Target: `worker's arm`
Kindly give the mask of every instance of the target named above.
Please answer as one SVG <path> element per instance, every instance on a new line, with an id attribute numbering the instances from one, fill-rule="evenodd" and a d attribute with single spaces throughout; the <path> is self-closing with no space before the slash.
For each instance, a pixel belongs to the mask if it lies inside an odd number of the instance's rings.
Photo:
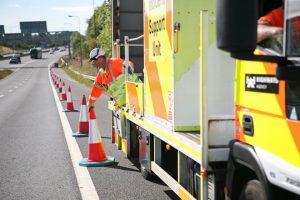
<path id="1" fill-rule="evenodd" d="M 275 27 L 266 25 L 262 25 L 258 24 L 257 29 L 257 43 L 258 43 L 268 38 L 269 38 L 280 35 L 281 34 L 283 34 L 283 29 L 279 27 Z"/>
<path id="2" fill-rule="evenodd" d="M 102 75 L 99 73 L 98 73 L 95 81 L 91 89 L 89 97 L 88 104 L 89 107 L 93 107 L 97 99 L 101 96 L 104 91 L 104 88 L 102 82 Z"/>

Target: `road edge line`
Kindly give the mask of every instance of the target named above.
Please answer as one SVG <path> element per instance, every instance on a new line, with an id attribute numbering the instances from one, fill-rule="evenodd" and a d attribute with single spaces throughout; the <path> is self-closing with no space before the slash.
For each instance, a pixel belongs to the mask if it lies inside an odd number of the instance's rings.
<path id="1" fill-rule="evenodd" d="M 72 135 L 72 130 L 67 117 L 65 113 L 61 111 L 63 110 L 63 109 L 61 104 L 59 98 L 52 81 L 50 71 L 50 67 L 52 64 L 51 62 L 48 67 L 48 75 L 50 83 L 56 104 L 61 121 L 67 144 L 71 158 L 76 177 L 81 196 L 83 200 L 91 200 L 89 199 L 97 200 L 100 198 L 99 197 L 96 190 L 88 170 L 87 168 L 79 166 L 79 163 L 82 158 L 82 155 L 76 140 Z"/>

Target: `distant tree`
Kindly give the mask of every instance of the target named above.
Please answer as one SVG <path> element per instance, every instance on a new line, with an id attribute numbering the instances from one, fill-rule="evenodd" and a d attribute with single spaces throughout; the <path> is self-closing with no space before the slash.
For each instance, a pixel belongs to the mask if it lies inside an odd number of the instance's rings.
<path id="1" fill-rule="evenodd" d="M 107 54 L 110 58 L 111 57 L 112 51 L 112 27 L 111 29 L 112 24 L 111 3 L 110 1 L 105 1 L 101 6 L 96 8 L 93 16 L 89 19 L 88 20 L 88 28 L 86 32 L 87 39 L 86 43 L 89 49 L 96 48 L 94 47 L 99 47 L 103 49 Z"/>
<path id="2" fill-rule="evenodd" d="M 96 8 L 94 14 L 91 18 L 87 20 L 88 26 L 86 33 L 86 37 L 81 35 L 82 43 L 82 48 L 83 58 L 87 58 L 89 53 L 92 48 L 98 47 L 102 48 L 106 53 L 109 58 L 112 54 L 112 23 L 111 4 L 111 0 L 106 0 L 102 5 Z M 71 38 L 71 46 L 73 49 L 73 55 L 77 57 L 80 56 L 80 37 L 78 32 L 73 32 Z"/>
<path id="3" fill-rule="evenodd" d="M 73 32 L 71 36 L 71 46 L 73 50 L 73 56 L 78 57 L 80 56 L 80 48 L 82 48 L 82 54 L 83 58 L 87 58 L 87 52 L 85 46 L 85 37 L 82 35 L 78 33 L 80 32 Z M 81 46 L 80 47 L 80 42 L 81 42 Z M 81 37 L 81 41 L 80 40 Z"/>

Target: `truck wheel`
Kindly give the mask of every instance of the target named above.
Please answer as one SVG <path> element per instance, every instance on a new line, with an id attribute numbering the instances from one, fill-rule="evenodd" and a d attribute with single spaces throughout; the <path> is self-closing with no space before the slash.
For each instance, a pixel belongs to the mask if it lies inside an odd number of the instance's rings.
<path id="1" fill-rule="evenodd" d="M 240 200 L 266 200 L 266 194 L 264 190 L 263 191 L 263 186 L 260 181 L 256 180 L 251 180 L 247 182 L 242 191 L 240 196 Z"/>
<path id="2" fill-rule="evenodd" d="M 140 170 L 143 178 L 146 180 L 152 180 L 153 176 L 151 173 L 152 172 L 149 172 L 146 168 L 146 167 L 141 164 L 140 166 Z"/>

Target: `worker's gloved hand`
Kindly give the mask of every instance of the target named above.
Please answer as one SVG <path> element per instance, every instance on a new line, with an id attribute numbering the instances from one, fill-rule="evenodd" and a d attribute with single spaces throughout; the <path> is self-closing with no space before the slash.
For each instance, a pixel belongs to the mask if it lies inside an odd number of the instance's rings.
<path id="1" fill-rule="evenodd" d="M 88 101 L 88 106 L 89 112 L 91 108 L 94 108 L 94 104 L 93 104 L 89 102 Z"/>

